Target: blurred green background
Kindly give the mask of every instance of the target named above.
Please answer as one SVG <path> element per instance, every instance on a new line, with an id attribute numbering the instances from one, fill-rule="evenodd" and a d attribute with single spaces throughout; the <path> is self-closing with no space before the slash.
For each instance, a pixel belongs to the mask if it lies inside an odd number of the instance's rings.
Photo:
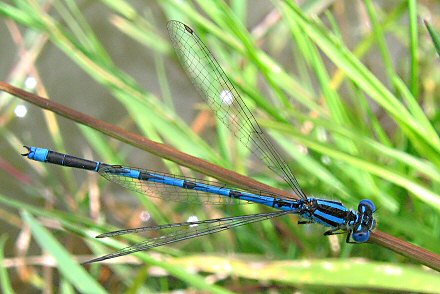
<path id="1" fill-rule="evenodd" d="M 376 202 L 378 225 L 381 230 L 435 252 L 440 253 L 440 161 L 439 60 L 433 43 L 421 19 L 439 28 L 440 3 L 436 1 L 302 1 L 297 4 L 291 1 L 92 1 L 54 0 L 49 1 L 8 1 L 0 3 L 0 75 L 2 80 L 118 126 L 280 188 L 288 188 L 246 151 L 225 127 L 217 122 L 178 64 L 166 33 L 166 21 L 174 18 L 191 26 L 207 45 L 238 88 L 257 119 L 284 153 L 304 190 L 309 194 L 342 201 L 353 208 L 363 197 Z M 85 268 L 77 263 L 122 247 L 123 240 L 94 240 L 96 234 L 118 228 L 186 221 L 191 214 L 203 219 L 262 212 L 267 210 L 253 205 L 234 207 L 204 207 L 165 202 L 136 194 L 104 181 L 95 174 L 32 162 L 20 156 L 24 144 L 43 147 L 105 162 L 131 165 L 199 177 L 200 175 L 25 103 L 14 97 L 0 92 L 0 227 L 1 286 L 4 293 L 20 292 L 97 293 L 113 292 L 142 293 L 179 291 L 292 293 L 381 291 L 436 292 L 440 286 L 438 274 L 388 250 L 372 244 L 354 245 L 344 244 L 345 236 L 322 237 L 324 230 L 321 226 L 297 226 L 295 217 L 285 217 L 161 248 Z M 140 241 L 143 237 L 129 236 L 126 241 Z"/>

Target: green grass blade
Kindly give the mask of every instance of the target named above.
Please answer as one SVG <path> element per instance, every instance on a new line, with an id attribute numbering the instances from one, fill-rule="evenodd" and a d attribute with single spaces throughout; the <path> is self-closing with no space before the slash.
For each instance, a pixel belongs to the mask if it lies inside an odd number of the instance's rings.
<path id="1" fill-rule="evenodd" d="M 61 244 L 43 227 L 39 223 L 30 213 L 49 218 L 54 218 L 61 222 L 63 226 L 70 231 L 79 235 L 90 238 L 94 242 L 98 242 L 109 246 L 116 249 L 121 249 L 127 245 L 111 239 L 94 239 L 97 234 L 116 229 L 115 227 L 106 227 L 97 225 L 89 219 L 73 214 L 57 211 L 48 211 L 32 205 L 6 197 L 0 194 L 0 203 L 18 209 L 24 209 L 23 217 L 25 221 L 30 227 L 34 237 L 40 246 L 42 248 L 53 255 L 57 262 L 59 268 L 66 280 L 70 281 L 74 285 L 76 289 L 82 289 L 85 287 L 94 287 L 94 285 L 99 285 L 93 293 L 100 293 L 100 285 L 88 275 L 82 266 L 75 262 Z M 189 274 L 182 268 L 154 258 L 149 255 L 148 252 L 141 252 L 136 255 L 146 263 L 152 265 L 159 266 L 177 278 L 196 288 L 214 293 L 230 293 L 230 292 L 216 285 L 212 285 L 203 278 L 195 274 Z M 131 236 L 130 240 L 133 242 L 138 242 L 142 240 L 139 236 Z M 84 292 L 90 292 L 90 289 L 96 288 L 89 288 L 89 290 Z M 72 278 L 72 273 L 76 274 Z M 89 285 L 89 279 L 92 279 L 90 283 Z M 168 251 L 170 250 L 162 249 Z"/>
<path id="2" fill-rule="evenodd" d="M 51 233 L 47 230 L 28 212 L 25 211 L 21 214 L 24 220 L 30 228 L 33 236 L 41 248 L 52 255 L 56 259 L 57 267 L 64 278 L 70 282 L 79 291 L 85 293 L 87 292 L 92 293 L 107 293 L 107 291 L 92 278 L 83 267 L 73 260 L 70 255 L 63 246 L 55 239 Z"/>
<path id="3" fill-rule="evenodd" d="M 252 269 L 256 261 L 249 262 L 245 257 L 236 257 L 224 262 L 223 257 L 213 256 L 198 257 L 189 256 L 176 259 L 174 262 L 182 265 L 186 264 L 191 265 L 200 270 L 206 272 L 216 273 L 219 266 L 227 268 L 229 274 L 244 278 L 275 283 L 306 286 L 339 287 L 358 289 L 364 289 L 369 288 L 379 290 L 431 293 L 437 293 L 440 282 L 438 273 L 433 272 L 411 266 L 406 266 L 355 259 L 340 260 L 336 259 L 289 261 L 258 262 L 262 270 L 256 271 Z"/>
<path id="4" fill-rule="evenodd" d="M 409 23 L 410 33 L 409 39 L 410 41 L 409 45 L 410 51 L 410 78 L 409 87 L 411 91 L 413 97 L 419 97 L 419 67 L 418 63 L 419 57 L 418 29 L 418 25 L 417 0 L 408 0 Z"/>
<path id="5" fill-rule="evenodd" d="M 370 20 L 375 38 L 381 52 L 385 70 L 386 70 L 388 77 L 388 82 L 391 84 L 395 75 L 394 68 L 390 52 L 386 42 L 383 30 L 383 23 L 380 23 L 377 17 L 378 14 L 376 10 L 372 1 L 368 0 L 365 3 Z"/>
<path id="6" fill-rule="evenodd" d="M 2 293 L 6 294 L 10 294 L 15 293 L 12 287 L 11 281 L 9 277 L 8 272 L 4 265 L 4 253 L 5 245 L 7 240 L 7 236 L 3 234 L 0 238 L 0 287 L 2 291 Z"/>
<path id="7" fill-rule="evenodd" d="M 421 125 L 398 100 L 368 69 L 331 35 L 324 31 L 323 28 L 310 21 L 292 2 L 283 3 L 283 7 L 290 12 L 290 17 L 293 17 L 314 42 L 316 42 L 335 64 L 345 70 L 347 74 L 353 81 L 393 116 L 396 121 L 410 137 L 420 150 L 425 147 L 434 149 L 436 153 L 440 153 L 440 138 L 431 126 Z M 435 160 L 435 155 L 430 153 L 431 160 Z"/>
<path id="8" fill-rule="evenodd" d="M 431 38 L 438 55 L 439 55 L 440 58 L 440 35 L 426 19 L 424 22 L 426 26 Z"/>

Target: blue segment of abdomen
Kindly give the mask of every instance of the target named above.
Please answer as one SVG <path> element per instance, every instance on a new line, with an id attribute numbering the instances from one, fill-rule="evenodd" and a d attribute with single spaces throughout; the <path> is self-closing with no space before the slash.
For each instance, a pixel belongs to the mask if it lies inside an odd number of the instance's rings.
<path id="1" fill-rule="evenodd" d="M 28 147 L 29 149 L 29 154 L 26 156 L 30 159 L 42 162 L 46 162 L 49 151 L 48 149 L 35 147 Z"/>
<path id="2" fill-rule="evenodd" d="M 174 186 L 187 189 L 209 193 L 231 198 L 232 199 L 239 199 L 243 201 L 247 201 L 273 207 L 282 210 L 296 212 L 298 205 L 292 205 L 298 201 L 292 200 L 286 200 L 284 199 L 279 201 L 275 198 L 270 196 L 260 195 L 242 191 L 239 191 L 223 187 L 214 186 L 198 182 L 185 180 L 154 173 L 142 173 L 138 170 L 127 168 L 123 168 L 118 170 L 117 174 L 123 176 L 156 183 L 160 183 L 166 185 Z"/>
<path id="3" fill-rule="evenodd" d="M 140 174 L 140 171 L 138 170 L 127 168 L 116 168 L 113 170 L 108 171 L 110 172 L 110 173 L 122 176 L 131 178 L 138 179 Z"/>

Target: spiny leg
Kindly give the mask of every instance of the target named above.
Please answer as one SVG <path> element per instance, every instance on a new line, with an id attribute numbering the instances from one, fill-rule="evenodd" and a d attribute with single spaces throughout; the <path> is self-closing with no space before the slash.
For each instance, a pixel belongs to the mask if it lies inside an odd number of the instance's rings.
<path id="1" fill-rule="evenodd" d="M 298 224 L 302 225 L 303 224 L 312 224 L 313 222 L 309 220 L 302 220 L 304 221 L 299 220 L 298 223 Z"/>
<path id="2" fill-rule="evenodd" d="M 346 233 L 346 231 L 342 230 L 339 228 L 334 228 L 332 229 L 331 229 L 325 232 L 324 235 L 327 236 L 331 235 L 342 234 Z"/>

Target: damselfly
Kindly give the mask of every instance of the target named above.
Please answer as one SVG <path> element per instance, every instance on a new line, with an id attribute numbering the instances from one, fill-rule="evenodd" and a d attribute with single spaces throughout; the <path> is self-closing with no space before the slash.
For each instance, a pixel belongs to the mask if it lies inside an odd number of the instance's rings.
<path id="1" fill-rule="evenodd" d="M 309 223 L 318 223 L 329 228 L 323 235 L 347 233 L 346 243 L 362 243 L 369 240 L 371 231 L 377 226 L 374 218 L 375 206 L 371 200 L 365 199 L 360 201 L 357 210 L 350 210 L 338 201 L 309 197 L 303 192 L 290 168 L 263 131 L 233 85 L 208 49 L 190 27 L 178 21 L 170 21 L 167 26 L 173 46 L 184 69 L 197 89 L 217 116 L 237 137 L 244 145 L 252 150 L 271 170 L 284 179 L 297 197 L 289 197 L 258 191 L 234 189 L 222 184 L 209 181 L 200 180 L 143 169 L 110 164 L 79 158 L 42 148 L 25 146 L 29 151 L 23 155 L 30 159 L 97 172 L 106 179 L 138 192 L 162 199 L 192 203 L 222 204 L 256 203 L 275 208 L 274 212 L 171 224 L 120 230 L 101 234 L 97 238 L 110 237 L 146 231 L 160 231 L 161 236 L 147 240 L 86 262 L 91 263 L 113 258 L 188 239 L 218 232 L 246 224 L 269 219 L 287 214 L 298 214 L 301 219 L 300 224 Z"/>

